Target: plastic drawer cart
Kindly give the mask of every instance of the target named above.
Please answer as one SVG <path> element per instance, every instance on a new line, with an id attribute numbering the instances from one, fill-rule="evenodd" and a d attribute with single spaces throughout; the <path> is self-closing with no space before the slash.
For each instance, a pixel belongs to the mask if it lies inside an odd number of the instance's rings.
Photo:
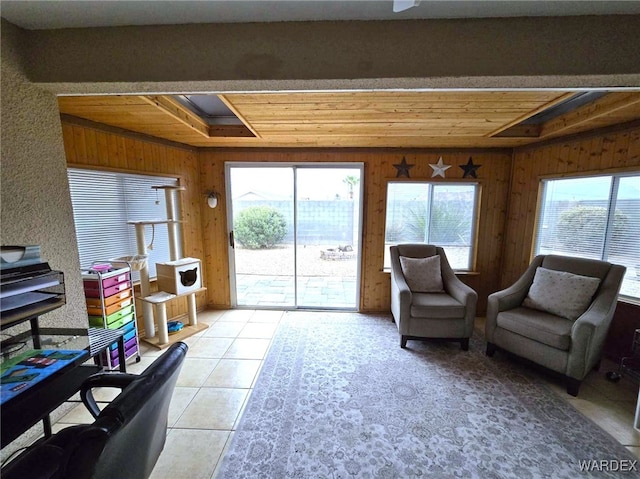
<path id="1" fill-rule="evenodd" d="M 90 326 L 99 328 L 118 329 L 124 330 L 125 360 L 136 356 L 136 362 L 140 361 L 138 335 L 136 323 L 135 305 L 133 287 L 131 277 L 131 267 L 118 262 L 116 267 L 109 263 L 96 263 L 87 271 L 83 271 L 82 275 Z M 119 367 L 118 348 L 114 343 L 101 357 L 102 366 L 108 369 L 115 369 Z"/>

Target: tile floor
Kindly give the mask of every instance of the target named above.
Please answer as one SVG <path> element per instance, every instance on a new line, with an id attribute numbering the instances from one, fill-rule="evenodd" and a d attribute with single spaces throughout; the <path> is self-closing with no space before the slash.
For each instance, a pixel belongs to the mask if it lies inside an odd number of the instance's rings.
<path id="1" fill-rule="evenodd" d="M 285 312 L 262 310 L 227 310 L 200 312 L 197 319 L 210 325 L 207 330 L 185 340 L 190 348 L 177 385 L 169 413 L 169 429 L 166 446 L 152 474 L 152 479 L 210 479 L 215 476 L 216 468 L 224 451 L 232 436 L 279 322 Z M 618 369 L 614 363 L 605 361 L 600 371 L 591 373 L 584 383 L 577 398 L 568 396 L 561 381 L 550 376 L 547 380 L 551 389 L 607 431 L 640 458 L 640 432 L 632 427 L 639 386 L 625 378 L 615 384 L 605 380 L 606 371 Z M 91 422 L 91 418 L 85 410 L 81 404 L 54 424 L 54 431 L 72 424 Z M 127 366 L 130 372 L 142 371 L 162 352 L 145 346 L 141 361 Z M 477 327 L 482 331 L 483 321 L 479 317 Z M 108 400 L 109 395 L 102 395 L 101 399 Z"/>

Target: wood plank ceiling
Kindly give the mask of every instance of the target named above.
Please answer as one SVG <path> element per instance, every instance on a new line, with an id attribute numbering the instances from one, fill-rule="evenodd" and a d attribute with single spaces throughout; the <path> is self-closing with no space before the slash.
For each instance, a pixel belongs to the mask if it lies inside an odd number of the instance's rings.
<path id="1" fill-rule="evenodd" d="M 388 91 L 269 93 L 230 93 L 217 95 L 241 121 L 242 125 L 222 125 L 210 124 L 172 96 L 84 96 L 59 98 L 60 111 L 68 121 L 76 117 L 119 128 L 197 147 L 515 147 L 592 129 L 640 119 L 640 91 L 612 92 L 541 123 L 528 123 L 524 121 L 573 97 L 577 92 L 557 91 L 523 91 Z"/>

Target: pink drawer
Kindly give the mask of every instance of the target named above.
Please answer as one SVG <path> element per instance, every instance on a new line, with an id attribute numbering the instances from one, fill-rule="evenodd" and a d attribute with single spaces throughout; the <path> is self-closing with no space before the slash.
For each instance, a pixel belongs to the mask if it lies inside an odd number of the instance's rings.
<path id="1" fill-rule="evenodd" d="M 111 287 L 119 283 L 130 280 L 130 274 L 128 271 L 126 272 L 102 279 L 102 287 L 107 288 Z M 96 276 L 96 279 L 90 278 L 91 279 L 85 278 L 83 280 L 85 289 L 99 289 L 99 280 Z"/>
<path id="2" fill-rule="evenodd" d="M 117 284 L 103 290 L 105 299 L 106 298 L 124 291 L 132 287 L 130 281 L 125 281 Z M 85 296 L 92 298 L 100 298 L 100 293 L 99 289 L 87 289 L 85 284 Z"/>

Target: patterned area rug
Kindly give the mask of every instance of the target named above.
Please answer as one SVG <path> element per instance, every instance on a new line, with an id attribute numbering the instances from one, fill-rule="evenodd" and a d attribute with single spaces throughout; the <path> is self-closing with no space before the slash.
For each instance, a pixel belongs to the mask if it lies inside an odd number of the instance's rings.
<path id="1" fill-rule="evenodd" d="M 390 317 L 354 314 L 292 312 L 284 316 L 233 440 L 223 460 L 219 478 L 445 478 L 532 478 L 621 477 L 619 472 L 580 472 L 580 461 L 613 459 L 634 461 L 635 457 L 594 423 L 556 396 L 522 366 L 484 356 L 484 341 L 476 334 L 467 353 L 454 343 L 410 341 L 406 350 L 400 349 L 397 330 Z"/>

